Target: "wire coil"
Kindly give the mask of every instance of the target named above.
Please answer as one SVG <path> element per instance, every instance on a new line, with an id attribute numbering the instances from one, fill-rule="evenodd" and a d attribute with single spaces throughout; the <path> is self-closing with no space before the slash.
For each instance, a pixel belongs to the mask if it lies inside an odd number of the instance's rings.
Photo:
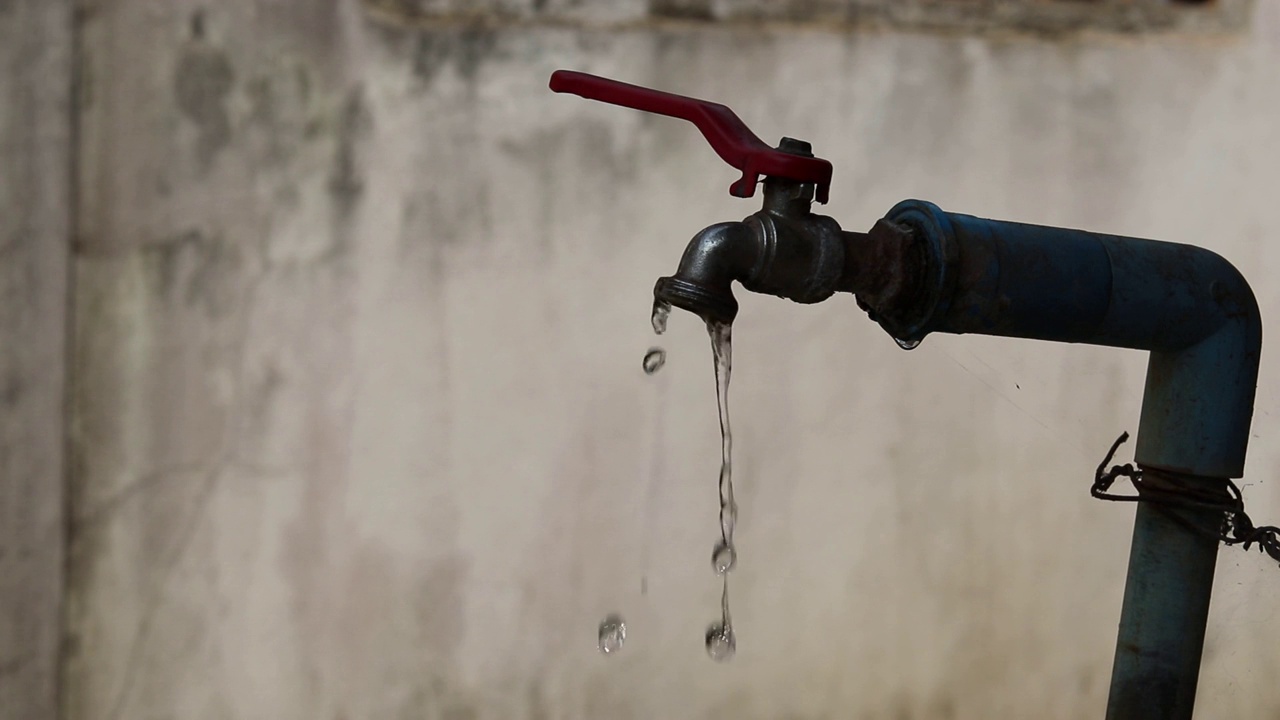
<path id="1" fill-rule="evenodd" d="M 1254 544 L 1280 564 L 1280 528 L 1273 526 L 1255 526 L 1245 510 L 1241 491 L 1231 479 L 1224 479 L 1222 488 L 1209 489 L 1191 484 L 1177 474 L 1146 467 L 1136 467 L 1132 464 L 1114 465 L 1107 469 L 1120 445 L 1128 440 L 1129 434 L 1124 431 L 1112 445 L 1097 469 L 1091 492 L 1093 497 L 1104 500 L 1122 502 L 1144 502 L 1160 508 L 1172 518 L 1195 532 L 1230 545 L 1241 545 L 1248 551 Z M 1217 511 L 1222 513 L 1222 520 L 1216 532 L 1211 532 L 1174 511 L 1176 508 Z M 1122 477 L 1128 479 L 1137 491 L 1137 495 L 1125 495 L 1109 492 L 1115 482 Z"/>

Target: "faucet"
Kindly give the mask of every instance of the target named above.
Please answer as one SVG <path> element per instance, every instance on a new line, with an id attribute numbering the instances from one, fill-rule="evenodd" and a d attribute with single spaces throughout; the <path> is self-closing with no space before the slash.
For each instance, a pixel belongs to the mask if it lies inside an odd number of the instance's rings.
<path id="1" fill-rule="evenodd" d="M 838 222 L 810 211 L 815 192 L 815 184 L 781 177 L 767 177 L 764 181 L 764 207 L 741 222 L 717 223 L 697 233 L 687 246 L 674 276 L 660 278 L 654 288 L 654 298 L 694 313 L 709 321 L 732 323 L 738 307 L 730 285 L 735 280 L 751 292 L 769 294 L 803 303 L 816 303 L 833 295 L 844 269 L 845 243 Z M 812 158 L 809 143 L 784 137 L 777 150 Z"/>
<path id="2" fill-rule="evenodd" d="M 714 224 L 697 233 L 688 244 L 674 275 L 656 281 L 654 299 L 697 314 L 708 322 L 732 323 L 738 308 L 731 286 L 735 280 L 746 290 L 816 304 L 838 292 L 853 293 L 860 307 L 904 348 L 913 347 L 931 333 L 973 333 L 1146 350 L 1150 352 L 1135 458 L 1144 475 L 1145 493 L 1190 493 L 1201 501 L 1197 509 L 1138 502 L 1106 716 L 1110 720 L 1191 719 L 1223 512 L 1231 479 L 1243 476 L 1261 349 L 1261 316 L 1248 282 L 1229 262 L 1208 250 L 1188 245 L 972 217 L 919 200 L 900 201 L 865 233 L 843 230 L 835 219 L 812 212 L 812 202 L 827 202 L 833 168 L 805 142 L 784 137 L 776 148 L 765 144 L 726 106 L 561 69 L 551 76 L 550 89 L 694 122 L 721 158 L 744 173 L 729 189 L 732 195 L 751 198 L 763 174 L 763 208 L 741 221 Z"/>

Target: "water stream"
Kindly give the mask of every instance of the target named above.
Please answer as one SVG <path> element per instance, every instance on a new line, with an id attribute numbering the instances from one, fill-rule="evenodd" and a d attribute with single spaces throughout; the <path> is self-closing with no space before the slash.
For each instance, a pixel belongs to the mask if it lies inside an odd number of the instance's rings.
<path id="1" fill-rule="evenodd" d="M 720 538 L 712 551 L 712 568 L 722 581 L 720 618 L 708 627 L 704 636 L 707 654 L 716 661 L 727 661 L 736 653 L 736 638 L 730 616 L 728 574 L 735 568 L 737 556 L 733 539 L 737 515 L 732 479 L 732 440 L 728 404 L 728 389 L 731 372 L 731 325 L 726 323 L 706 322 L 713 352 L 721 442 L 721 464 L 718 480 Z M 617 653 L 625 642 L 626 628 L 621 616 L 611 615 L 601 621 L 598 632 L 598 648 L 605 655 Z M 655 300 L 650 322 L 656 335 L 665 333 L 671 308 L 669 304 Z M 644 373 L 651 375 L 661 369 L 666 359 L 665 349 L 651 346 L 643 358 Z"/>
<path id="2" fill-rule="evenodd" d="M 736 639 L 732 626 L 729 605 L 728 575 L 736 563 L 736 550 L 733 540 L 737 511 L 732 482 L 732 437 L 728 405 L 728 390 L 731 372 L 731 324 L 708 322 L 707 326 L 711 341 L 714 358 L 719 420 L 722 441 L 721 464 L 718 481 L 720 537 L 712 553 L 712 568 L 722 578 L 721 619 L 708 628 L 705 639 L 707 652 L 712 659 L 722 661 L 730 659 L 736 651 Z"/>

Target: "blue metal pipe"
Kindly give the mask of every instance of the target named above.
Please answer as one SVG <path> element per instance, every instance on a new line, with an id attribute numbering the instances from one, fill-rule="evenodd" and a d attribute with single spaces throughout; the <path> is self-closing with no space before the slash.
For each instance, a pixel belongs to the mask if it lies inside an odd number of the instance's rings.
<path id="1" fill-rule="evenodd" d="M 1137 510 L 1113 667 L 1106 718 L 1110 720 L 1187 719 L 1192 717 L 1218 546 L 1214 534 L 1221 522 L 1222 514 L 1205 511 L 1173 511 L 1139 502 Z M 1194 522 L 1205 534 L 1195 534 L 1169 514 L 1178 512 L 1184 522 Z M 1200 477 L 1203 487 L 1212 488 L 1216 480 Z"/>
<path id="2" fill-rule="evenodd" d="M 943 211 L 930 203 L 912 200 L 897 204 L 884 219 L 909 228 L 924 257 L 914 303 L 876 313 L 882 326 L 899 340 L 919 340 L 931 332 L 976 333 L 1149 350 L 1150 354 L 1136 452 L 1136 462 L 1184 485 L 1225 493 L 1224 479 L 1243 475 L 1261 348 L 1261 316 L 1248 282 L 1225 259 L 1205 249 L 1178 244 L 983 219 Z M 1113 720 L 1191 718 L 1215 563 L 1220 512 L 1179 510 L 1181 523 L 1167 509 L 1138 504 L 1107 717 Z"/>

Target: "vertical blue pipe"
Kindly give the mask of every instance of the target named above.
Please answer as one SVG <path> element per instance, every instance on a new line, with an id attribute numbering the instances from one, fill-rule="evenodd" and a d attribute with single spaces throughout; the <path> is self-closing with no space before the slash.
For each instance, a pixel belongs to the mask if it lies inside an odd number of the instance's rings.
<path id="1" fill-rule="evenodd" d="M 1214 538 L 1193 533 L 1160 508 L 1142 503 L 1138 504 L 1106 715 L 1107 720 L 1184 720 L 1192 717 L 1218 545 Z M 1215 529 L 1221 513 L 1178 511 L 1183 518 L 1207 530 Z"/>
<path id="2" fill-rule="evenodd" d="M 1223 513 L 1214 511 L 1164 508 L 1143 503 L 1137 509 L 1106 718 L 1110 720 L 1188 720 L 1192 717 L 1201 658 Z M 1261 346 L 1261 320 L 1252 295 L 1243 281 L 1209 280 L 1214 303 L 1225 311 L 1218 331 L 1194 345 L 1175 352 L 1153 352 L 1149 362 L 1136 458 L 1146 470 L 1146 482 L 1165 482 L 1167 478 L 1201 492 L 1226 495 L 1225 478 L 1242 476 Z"/>

